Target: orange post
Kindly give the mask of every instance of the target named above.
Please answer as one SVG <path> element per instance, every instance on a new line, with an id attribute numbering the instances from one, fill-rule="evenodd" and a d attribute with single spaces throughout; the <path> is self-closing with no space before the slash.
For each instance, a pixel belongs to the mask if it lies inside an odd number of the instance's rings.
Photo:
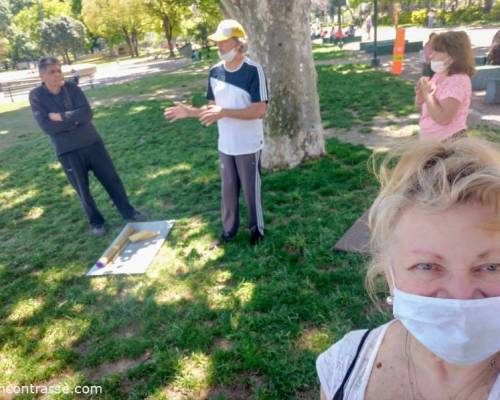
<path id="1" fill-rule="evenodd" d="M 393 48 L 393 55 L 392 74 L 399 75 L 403 72 L 403 64 L 405 49 L 405 29 L 399 27 L 396 31 L 396 37 Z"/>

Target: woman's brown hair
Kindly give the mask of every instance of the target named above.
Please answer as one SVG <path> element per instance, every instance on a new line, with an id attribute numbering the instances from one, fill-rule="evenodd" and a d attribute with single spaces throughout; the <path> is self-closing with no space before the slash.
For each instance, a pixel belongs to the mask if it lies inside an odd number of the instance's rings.
<path id="1" fill-rule="evenodd" d="M 432 50 L 439 52 L 445 52 L 454 59 L 448 70 L 448 75 L 463 73 L 467 74 L 470 78 L 475 72 L 475 64 L 470 40 L 467 34 L 462 31 L 451 31 L 438 34 L 432 38 Z"/>

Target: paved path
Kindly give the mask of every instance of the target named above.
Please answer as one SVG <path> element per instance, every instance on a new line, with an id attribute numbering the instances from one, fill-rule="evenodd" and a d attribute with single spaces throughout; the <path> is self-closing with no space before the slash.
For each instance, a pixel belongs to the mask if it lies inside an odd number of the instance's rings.
<path id="1" fill-rule="evenodd" d="M 171 59 L 156 59 L 153 57 L 144 57 L 136 59 L 129 59 L 100 65 L 96 65 L 96 73 L 93 80 L 94 86 L 98 86 L 122 83 L 141 78 L 148 75 L 163 72 L 171 72 L 191 63 L 191 60 L 185 58 Z M 0 81 L 5 80 L 20 80 L 24 78 L 32 78 L 37 75 L 33 71 L 27 70 L 21 71 L 13 71 L 0 73 Z M 0 104 L 11 102 L 10 98 L 4 97 L 0 92 Z M 27 100 L 27 94 L 23 94 L 15 97 L 15 101 L 23 100 Z M 76 65 L 85 65 L 83 64 L 76 64 L 69 66 L 64 66 L 63 70 L 71 70 Z M 82 88 L 87 89 L 87 83 Z"/>

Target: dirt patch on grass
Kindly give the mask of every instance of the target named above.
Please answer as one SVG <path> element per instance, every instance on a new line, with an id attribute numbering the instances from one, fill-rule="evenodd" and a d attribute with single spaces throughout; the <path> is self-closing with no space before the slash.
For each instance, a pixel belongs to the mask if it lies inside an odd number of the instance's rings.
<path id="1" fill-rule="evenodd" d="M 146 362 L 151 359 L 152 355 L 152 351 L 148 350 L 140 357 L 136 359 L 132 359 L 124 358 L 118 360 L 114 362 L 106 362 L 102 364 L 96 368 L 84 371 L 85 374 L 90 381 L 95 382 L 99 381 L 103 378 L 109 375 L 114 374 L 120 374 L 126 371 Z"/>
<path id="2" fill-rule="evenodd" d="M 176 101 L 189 100 L 190 97 L 195 90 L 205 90 L 206 79 L 199 79 L 187 84 L 183 84 L 177 87 L 166 89 L 157 90 L 153 92 L 139 95 L 132 95 L 120 96 L 109 98 L 104 98 L 92 101 L 92 107 L 109 106 L 119 103 L 144 101 L 153 100 L 167 100 Z"/>
<path id="3" fill-rule="evenodd" d="M 334 137 L 344 142 L 363 145 L 368 148 L 379 151 L 386 151 L 413 139 L 418 132 L 418 114 L 413 114 L 403 117 L 393 116 L 375 117 L 373 121 L 373 126 L 370 132 L 364 133 L 361 127 L 355 127 L 347 131 L 338 129 L 328 128 L 324 130 L 326 138 Z"/>

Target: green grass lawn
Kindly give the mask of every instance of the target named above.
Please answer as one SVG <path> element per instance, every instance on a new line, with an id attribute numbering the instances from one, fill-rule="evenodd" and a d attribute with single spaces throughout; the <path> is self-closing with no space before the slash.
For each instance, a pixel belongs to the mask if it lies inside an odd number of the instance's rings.
<path id="1" fill-rule="evenodd" d="M 348 54 L 348 51 L 342 50 L 337 46 L 331 45 L 313 45 L 313 59 L 316 61 L 331 60 L 343 58 Z"/>
<path id="2" fill-rule="evenodd" d="M 74 384 L 103 384 L 105 399 L 158 399 L 180 394 L 192 399 L 205 395 L 221 399 L 243 394 L 244 398 L 316 398 L 318 389 L 314 365 L 315 356 L 351 328 L 379 323 L 362 288 L 363 259 L 355 255 L 332 253 L 331 246 L 370 203 L 376 187 L 365 166 L 370 153 L 364 148 L 328 141 L 328 156 L 290 171 L 264 175 L 263 180 L 267 238 L 257 249 L 249 246 L 244 228 L 233 244 L 211 251 L 207 247 L 220 231 L 219 206 L 219 178 L 215 128 L 204 129 L 195 121 L 183 121 L 173 125 L 163 120 L 162 109 L 168 103 L 153 101 L 102 107 L 95 111 L 95 120 L 134 203 L 154 217 L 178 220 L 167 242 L 145 276 L 124 276 L 89 279 L 83 276 L 123 225 L 102 189 L 93 181 L 95 198 L 107 219 L 111 232 L 104 238 L 88 237 L 81 209 L 42 133 L 28 137 L 0 152 L 0 283 L 1 315 L 0 340 L 2 348 L 0 385 L 56 382 Z"/>
<path id="3" fill-rule="evenodd" d="M 318 78 L 318 91 L 320 100 L 321 116 L 326 128 L 350 129 L 354 126 L 361 126 L 363 132 L 367 133 L 371 131 L 374 116 L 392 114 L 398 116 L 408 115 L 416 111 L 414 105 L 414 88 L 411 82 L 403 80 L 388 73 L 374 70 L 363 64 L 347 64 L 343 65 L 325 65 L 317 66 Z"/>

